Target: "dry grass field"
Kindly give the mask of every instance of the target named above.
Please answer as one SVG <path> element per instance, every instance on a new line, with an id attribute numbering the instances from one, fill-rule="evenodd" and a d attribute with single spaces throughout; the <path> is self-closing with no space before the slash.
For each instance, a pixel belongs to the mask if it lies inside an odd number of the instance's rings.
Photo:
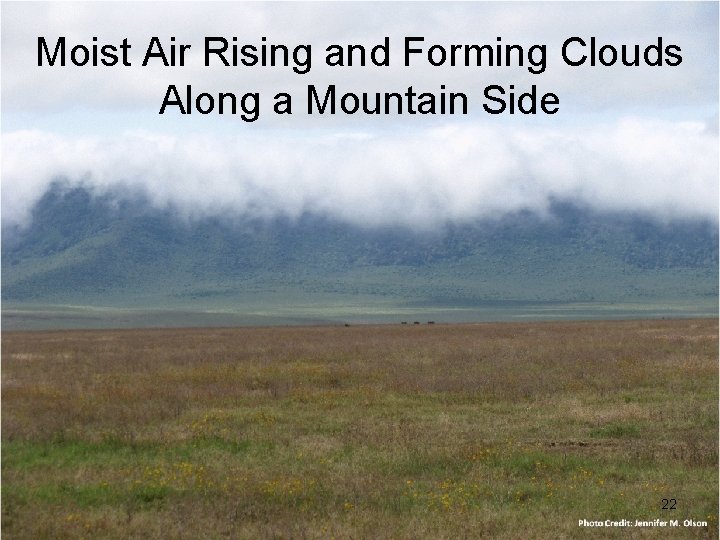
<path id="1" fill-rule="evenodd" d="M 4 332 L 2 338 L 2 531 L 4 538 L 339 538 L 718 538 L 718 324 L 716 320 L 647 321 L 497 324 L 34 332 Z M 578 527 L 581 520 L 679 520 L 679 527 Z"/>

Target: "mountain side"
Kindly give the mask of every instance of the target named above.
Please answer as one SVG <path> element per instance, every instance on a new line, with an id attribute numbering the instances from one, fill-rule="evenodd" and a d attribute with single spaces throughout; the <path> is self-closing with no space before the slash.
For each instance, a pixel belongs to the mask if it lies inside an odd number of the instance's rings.
<path id="1" fill-rule="evenodd" d="M 363 228 L 313 215 L 263 220 L 234 216 L 186 218 L 171 208 L 157 209 L 140 196 L 112 193 L 97 195 L 86 190 L 55 184 L 35 206 L 28 225 L 2 228 L 2 297 L 6 304 L 61 304 L 91 306 L 242 310 L 245 304 L 276 306 L 291 303 L 308 306 L 358 301 L 367 305 L 474 307 L 498 305 L 558 303 L 671 302 L 714 304 L 717 298 L 718 266 L 718 225 L 699 221 L 663 223 L 637 214 L 598 213 L 563 201 L 554 201 L 545 217 L 526 212 L 463 224 L 448 224 L 432 231 L 401 228 Z"/>

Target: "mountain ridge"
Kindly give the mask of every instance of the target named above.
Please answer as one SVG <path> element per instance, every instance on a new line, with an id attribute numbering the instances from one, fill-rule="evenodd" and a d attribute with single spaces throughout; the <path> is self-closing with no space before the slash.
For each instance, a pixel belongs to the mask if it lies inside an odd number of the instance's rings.
<path id="1" fill-rule="evenodd" d="M 96 195 L 84 188 L 55 183 L 33 207 L 31 221 L 23 227 L 4 226 L 2 240 L 3 302 L 13 304 L 54 304 L 146 308 L 234 309 L 241 313 L 244 305 L 282 306 L 284 302 L 313 309 L 324 304 L 360 303 L 366 305 L 477 307 L 494 303 L 556 303 L 677 302 L 710 305 L 717 302 L 718 234 L 716 223 L 692 220 L 663 223 L 639 214 L 601 213 L 563 201 L 552 201 L 545 217 L 527 211 L 460 224 L 449 223 L 434 231 L 387 227 L 364 228 L 307 213 L 297 218 L 250 219 L 236 216 L 184 217 L 171 208 L 156 208 L 142 196 L 111 192 Z"/>

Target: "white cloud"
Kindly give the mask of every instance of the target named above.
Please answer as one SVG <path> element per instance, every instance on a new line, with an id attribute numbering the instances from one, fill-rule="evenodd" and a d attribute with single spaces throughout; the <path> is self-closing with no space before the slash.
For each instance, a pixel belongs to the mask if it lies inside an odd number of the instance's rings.
<path id="1" fill-rule="evenodd" d="M 701 123 L 679 123 L 626 119 L 609 125 L 570 129 L 467 126 L 458 125 L 399 133 L 334 135 L 309 132 L 303 137 L 279 133 L 234 136 L 202 135 L 180 137 L 139 132 L 110 137 L 64 136 L 34 131 L 3 134 L 2 211 L 4 223 L 23 223 L 30 209 L 54 179 L 65 178 L 73 185 L 84 185 L 98 192 L 128 188 L 144 192 L 159 207 L 171 205 L 189 217 L 210 215 L 297 216 L 309 211 L 361 225 L 399 225 L 431 227 L 447 221 L 466 221 L 523 209 L 545 211 L 549 198 L 568 199 L 600 210 L 639 211 L 663 218 L 696 218 L 718 220 L 718 137 Z"/>
<path id="2" fill-rule="evenodd" d="M 297 3 L 30 3 L 2 3 L 2 222 L 21 223 L 52 180 L 61 177 L 102 191 L 122 186 L 143 190 L 157 206 L 174 205 L 190 216 L 222 213 L 295 216 L 312 211 L 359 224 L 432 225 L 448 220 L 469 220 L 524 208 L 542 211 L 550 198 L 566 198 L 603 210 L 640 211 L 663 217 L 696 217 L 717 220 L 718 204 L 718 3 L 623 2 Z M 303 117 L 305 86 L 337 83 L 339 91 L 404 91 L 408 86 L 438 92 L 440 84 L 469 94 L 471 115 L 464 117 Z M 426 37 L 426 44 L 487 43 L 547 44 L 549 61 L 545 74 L 532 76 L 526 68 L 402 68 L 402 38 L 415 35 Z M 275 43 L 313 45 L 313 67 L 309 75 L 297 75 L 289 68 L 202 67 L 202 37 L 216 35 L 258 45 L 262 36 Z M 560 60 L 560 44 L 574 35 L 614 45 L 650 45 L 659 37 L 682 48 L 683 62 L 679 67 L 568 67 Z M 261 92 L 261 119 L 252 125 L 228 118 L 156 114 L 168 84 L 188 84 L 199 91 Z M 37 36 L 54 39 L 63 34 L 70 43 L 119 43 L 125 37 L 131 42 L 133 67 L 37 67 Z M 560 113 L 554 116 L 496 118 L 481 112 L 482 87 L 497 83 L 522 89 L 536 83 L 540 92 L 554 91 L 560 98 Z M 362 67 L 332 69 L 322 66 L 323 50 L 330 43 L 374 44 L 390 36 L 392 68 Z M 194 45 L 185 68 L 139 67 L 150 36 Z M 294 117 L 284 118 L 270 113 L 271 96 L 280 89 L 294 94 Z"/>

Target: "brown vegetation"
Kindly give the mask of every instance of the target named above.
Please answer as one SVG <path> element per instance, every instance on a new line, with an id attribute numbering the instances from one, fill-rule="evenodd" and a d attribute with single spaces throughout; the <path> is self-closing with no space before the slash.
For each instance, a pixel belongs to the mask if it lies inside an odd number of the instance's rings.
<path id="1" fill-rule="evenodd" d="M 687 537 L 717 535 L 717 372 L 718 325 L 712 320 L 502 324 L 137 330 L 123 331 L 5 332 L 2 339 L 3 532 L 14 537 L 265 537 L 276 538 L 445 537 L 578 535 L 578 518 L 690 518 L 708 521 L 707 526 L 674 531 Z M 660 511 L 661 498 L 676 498 L 682 507 L 677 516 Z M 659 531 L 637 528 L 637 536 L 653 536 Z"/>

